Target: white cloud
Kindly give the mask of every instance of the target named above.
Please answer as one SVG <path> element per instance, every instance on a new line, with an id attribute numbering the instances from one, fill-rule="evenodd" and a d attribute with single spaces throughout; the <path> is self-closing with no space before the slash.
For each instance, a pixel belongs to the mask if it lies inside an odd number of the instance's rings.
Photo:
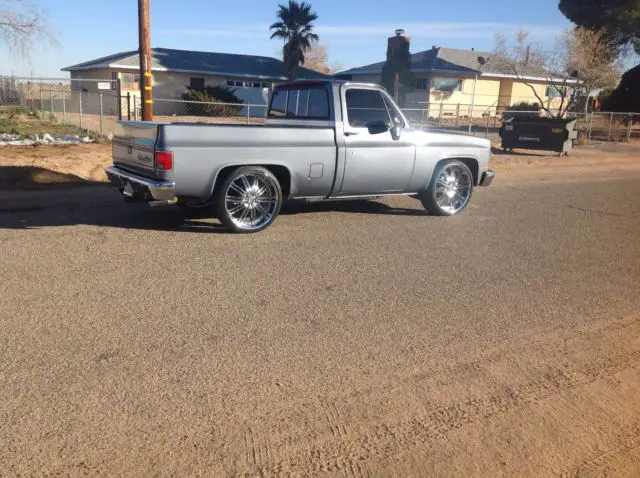
<path id="1" fill-rule="evenodd" d="M 546 38 L 559 34 L 565 28 L 561 26 L 518 25 L 496 22 L 492 23 L 486 22 L 434 22 L 432 23 L 400 23 L 392 25 L 364 26 L 352 25 L 318 26 L 317 33 L 332 37 L 342 36 L 355 37 L 376 37 L 393 35 L 396 28 L 403 28 L 408 36 L 415 38 L 483 38 L 488 36 L 492 37 L 496 33 L 503 33 L 508 34 L 522 28 L 528 31 L 531 37 Z"/>
<path id="2" fill-rule="evenodd" d="M 405 23 L 399 22 L 392 25 L 317 25 L 316 30 L 319 35 L 332 39 L 338 39 L 342 37 L 377 40 L 392 35 L 396 28 L 403 28 L 408 36 L 415 38 L 447 39 L 452 38 L 492 38 L 496 33 L 513 34 L 520 28 L 527 30 L 532 38 L 545 40 L 557 36 L 565 26 L 523 25 L 495 22 L 449 22 Z M 268 25 L 237 25 L 216 29 L 165 29 L 161 28 L 155 31 L 161 34 L 187 36 L 200 36 L 226 38 L 264 38 L 269 32 Z"/>

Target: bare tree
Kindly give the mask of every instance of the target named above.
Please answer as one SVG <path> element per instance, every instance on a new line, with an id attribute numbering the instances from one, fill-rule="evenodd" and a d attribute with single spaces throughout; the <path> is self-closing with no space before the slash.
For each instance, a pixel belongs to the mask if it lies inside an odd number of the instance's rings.
<path id="1" fill-rule="evenodd" d="M 504 62 L 519 81 L 529 87 L 537 99 L 542 110 L 552 117 L 562 118 L 575 100 L 578 91 L 575 87 L 580 81 L 581 71 L 568 71 L 568 65 L 566 48 L 561 41 L 557 41 L 555 49 L 551 51 L 544 50 L 541 45 L 528 41 L 528 32 L 521 29 L 516 33 L 511 43 L 501 34 L 496 35 L 494 54 L 497 58 L 490 59 L 495 64 L 496 60 Z M 536 88 L 532 78 L 543 78 L 547 86 L 551 88 L 560 100 L 560 106 L 554 107 L 550 104 L 546 104 Z"/>
<path id="2" fill-rule="evenodd" d="M 37 0 L 0 0 L 0 48 L 4 48 L 10 52 L 25 57 L 29 55 L 36 41 L 43 40 L 56 45 L 56 40 L 48 24 L 45 11 L 38 5 Z"/>
<path id="3" fill-rule="evenodd" d="M 341 70 L 344 67 L 339 63 L 334 62 L 329 66 L 328 59 L 328 47 L 325 45 L 318 42 L 313 42 L 310 49 L 305 54 L 305 60 L 302 66 L 309 69 L 325 74 L 330 74 Z"/>
<path id="4" fill-rule="evenodd" d="M 310 49 L 306 53 L 304 62 L 302 66 L 309 69 L 325 74 L 329 73 L 330 69 L 327 64 L 328 58 L 328 48 L 324 45 L 318 42 L 313 42 Z"/>
<path id="5" fill-rule="evenodd" d="M 588 96 L 596 89 L 616 86 L 621 73 L 622 63 L 618 57 L 616 47 L 608 41 L 603 32 L 579 28 L 566 30 L 557 40 L 553 51 L 544 50 L 541 45 L 528 41 L 528 33 L 521 29 L 510 44 L 503 35 L 496 35 L 495 53 L 498 58 L 505 61 L 519 81 L 530 87 L 539 102 L 541 108 L 552 117 L 562 118 L 571 107 L 575 106 L 577 97 L 586 103 L 584 108 L 588 108 Z M 544 77 L 548 86 L 554 89 L 561 102 L 557 108 L 544 103 L 530 77 Z"/>
<path id="6" fill-rule="evenodd" d="M 604 88 L 613 88 L 618 84 L 624 64 L 621 58 L 617 54 L 617 48 L 602 31 L 579 28 L 566 31 L 562 37 L 563 49 L 567 54 L 566 65 L 567 71 L 579 71 L 580 81 L 576 86 L 579 98 L 584 102 L 583 106 L 586 114 L 588 113 L 589 97 L 593 91 Z"/>

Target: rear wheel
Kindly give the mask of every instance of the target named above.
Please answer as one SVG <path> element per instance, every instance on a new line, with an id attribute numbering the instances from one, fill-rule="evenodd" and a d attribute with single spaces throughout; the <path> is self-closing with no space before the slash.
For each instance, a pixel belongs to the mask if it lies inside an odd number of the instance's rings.
<path id="1" fill-rule="evenodd" d="M 213 203 L 213 198 L 203 202 L 197 199 L 180 200 L 177 205 L 182 211 L 185 216 L 190 217 L 202 217 L 211 216 L 211 207 Z"/>
<path id="2" fill-rule="evenodd" d="M 471 198 L 473 190 L 473 176 L 469 168 L 463 162 L 455 160 L 449 160 L 441 163 L 437 166 L 427 190 L 420 194 L 420 200 L 425 208 L 433 214 L 441 216 L 450 216 L 455 215 L 464 210 Z"/>
<path id="3" fill-rule="evenodd" d="M 266 168 L 254 166 L 240 168 L 234 171 L 223 183 L 216 194 L 215 205 L 217 216 L 223 224 L 236 233 L 249 233 L 258 232 L 268 227 L 275 219 L 279 213 L 283 200 L 281 187 L 276 177 Z"/>

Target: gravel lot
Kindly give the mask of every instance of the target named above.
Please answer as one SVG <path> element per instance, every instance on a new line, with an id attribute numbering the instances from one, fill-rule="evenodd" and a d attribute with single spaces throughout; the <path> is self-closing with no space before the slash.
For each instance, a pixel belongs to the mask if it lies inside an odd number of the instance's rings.
<path id="1" fill-rule="evenodd" d="M 499 177 L 488 190 L 478 190 L 468 211 L 455 218 L 430 218 L 413 198 L 319 204 L 292 204 L 267 232 L 249 236 L 228 235 L 210 220 L 184 221 L 179 210 L 124 205 L 114 191 L 99 185 L 64 191 L 0 191 L 0 475 L 261 476 L 287 475 L 380 476 L 638 476 L 640 469 L 640 155 L 630 149 L 609 162 L 595 152 L 585 166 L 537 157 L 496 158 Z"/>

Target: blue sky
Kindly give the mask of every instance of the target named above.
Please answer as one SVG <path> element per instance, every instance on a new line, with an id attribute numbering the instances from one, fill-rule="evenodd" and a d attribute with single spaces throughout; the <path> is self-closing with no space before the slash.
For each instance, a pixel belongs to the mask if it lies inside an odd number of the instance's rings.
<path id="1" fill-rule="evenodd" d="M 494 34 L 514 32 L 520 27 L 529 30 L 533 39 L 551 46 L 555 36 L 570 25 L 557 8 L 558 0 L 494 0 L 490 1 L 468 0 L 444 1 L 414 0 L 396 0 L 392 2 L 378 2 L 359 0 L 312 0 L 313 7 L 319 16 L 315 26 L 322 42 L 329 47 L 330 63 L 337 62 L 349 68 L 383 60 L 386 52 L 386 39 L 397 28 L 404 28 L 412 38 L 411 51 L 415 52 L 430 48 L 434 45 L 458 48 L 493 49 Z M 151 0 L 152 46 L 159 47 L 275 56 L 282 44 L 269 38 L 268 26 L 274 21 L 278 2 L 267 0 L 216 1 L 212 0 Z M 67 77 L 59 68 L 117 52 L 137 48 L 137 2 L 133 0 L 40 0 L 48 11 L 49 21 L 59 37 L 60 47 L 40 47 L 32 53 L 30 62 L 9 58 L 5 52 L 0 53 L 0 74 Z"/>

